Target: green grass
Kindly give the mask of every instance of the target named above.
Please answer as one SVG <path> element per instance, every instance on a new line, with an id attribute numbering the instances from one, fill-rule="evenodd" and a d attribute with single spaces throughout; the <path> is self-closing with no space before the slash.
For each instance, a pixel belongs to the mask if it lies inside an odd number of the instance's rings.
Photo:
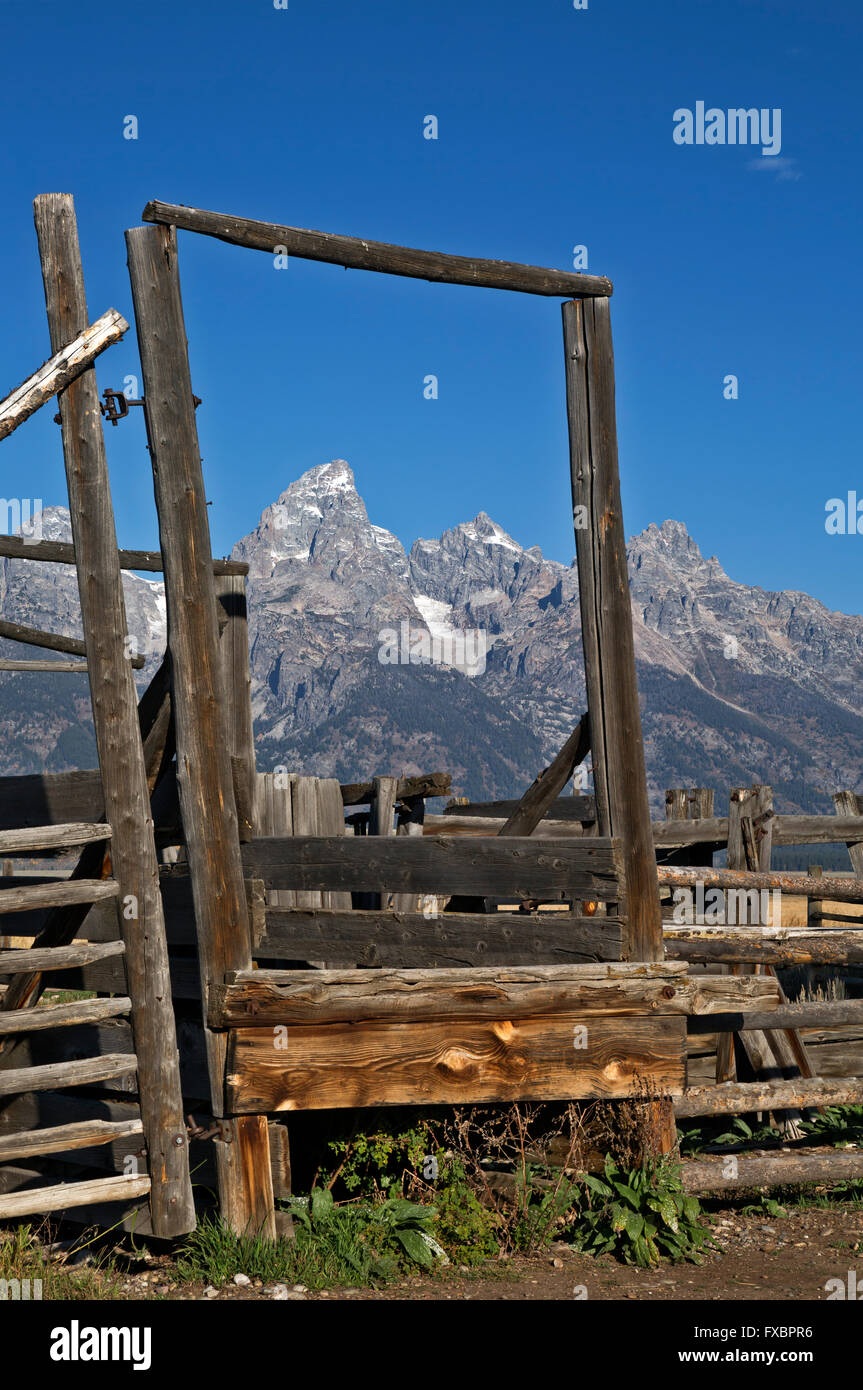
<path id="1" fill-rule="evenodd" d="M 98 1254 L 86 1265 L 70 1265 L 69 1261 L 76 1248 L 54 1257 L 45 1248 L 46 1231 L 36 1232 L 29 1226 L 23 1225 L 0 1233 L 0 1279 L 31 1280 L 42 1280 L 42 1300 L 70 1301 L 111 1300 L 122 1298 L 121 1276 L 113 1259 Z M 86 1245 L 83 1238 L 79 1249 Z"/>

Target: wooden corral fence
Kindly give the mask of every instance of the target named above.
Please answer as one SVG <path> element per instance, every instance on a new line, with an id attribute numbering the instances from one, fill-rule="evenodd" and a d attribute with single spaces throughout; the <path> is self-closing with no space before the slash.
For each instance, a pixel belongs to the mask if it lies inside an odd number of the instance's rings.
<path id="1" fill-rule="evenodd" d="M 126 242 L 160 537 L 159 554 L 117 550 L 93 359 L 125 325 L 116 315 L 100 337 L 89 325 L 71 197 L 48 194 L 35 202 L 53 358 L 0 407 L 4 434 L 59 391 L 73 545 L 0 537 L 0 557 L 77 566 L 84 646 L 7 623 L 0 635 L 87 659 L 100 768 L 94 772 L 0 780 L 0 856 L 81 849 L 72 876 L 3 877 L 0 904 L 9 931 L 0 959 L 0 1218 L 54 1210 L 173 1236 L 194 1226 L 190 1171 L 217 1188 L 222 1217 L 235 1229 L 277 1232 L 276 1199 L 291 1192 L 286 1114 L 302 1110 L 405 1104 L 650 1097 L 647 1129 L 660 1152 L 675 1145 L 674 1116 L 760 1108 L 792 1112 L 836 1094 L 807 1061 L 801 1022 L 770 969 L 804 959 L 857 960 L 856 929 L 712 928 L 664 923 L 661 888 L 707 880 L 759 888 L 788 818 L 773 817 L 766 788 L 742 791 L 726 821 L 714 820 L 706 793 L 694 821 L 675 792 L 671 819 L 657 827 L 650 819 L 636 682 L 617 459 L 609 281 L 596 277 L 429 253 L 152 202 Z M 447 776 L 381 777 L 356 785 L 255 769 L 244 564 L 213 560 L 179 282 L 177 228 L 265 251 L 426 279 L 572 298 L 562 306 L 572 491 L 589 712 L 520 800 L 426 815 L 426 800 L 450 792 Z M 169 650 L 140 701 L 134 688 L 120 578 L 123 566 L 164 573 Z M 741 1042 L 717 1043 L 719 1087 L 687 1085 L 687 1052 L 704 1025 Z M 833 836 L 863 846 L 862 808 L 843 804 Z M 595 781 L 591 798 L 560 795 L 589 752 Z M 40 1004 L 43 989 L 86 991 L 88 998 Z M 735 1057 L 753 1067 L 754 1080 L 731 1080 Z M 730 870 L 713 870 L 713 850 L 727 844 Z M 839 1088 L 845 1098 L 863 1097 L 853 1077 Z M 816 1156 L 820 1173 L 835 1172 L 828 1154 Z"/>

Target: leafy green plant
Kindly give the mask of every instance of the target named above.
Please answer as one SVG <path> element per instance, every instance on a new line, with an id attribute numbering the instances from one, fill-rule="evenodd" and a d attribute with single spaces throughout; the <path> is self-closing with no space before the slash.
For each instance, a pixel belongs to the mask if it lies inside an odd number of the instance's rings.
<path id="1" fill-rule="evenodd" d="M 624 1171 L 608 1155 L 602 1178 L 586 1173 L 579 1174 L 578 1191 L 568 1229 L 570 1240 L 582 1251 L 593 1254 L 614 1253 L 626 1263 L 645 1267 L 656 1266 L 664 1257 L 676 1261 L 689 1260 L 700 1264 L 702 1247 L 710 1243 L 709 1232 L 699 1222 L 701 1208 L 697 1198 L 683 1192 L 678 1168 L 667 1161 L 646 1164 L 640 1169 Z"/>
<path id="2" fill-rule="evenodd" d="M 393 1190 L 403 1191 L 404 1177 L 420 1168 L 432 1145 L 429 1128 L 426 1124 L 398 1129 L 399 1120 L 391 1121 L 387 1119 L 373 1132 L 354 1132 L 347 1138 L 330 1141 L 328 1148 L 338 1163 L 329 1183 L 332 1188 L 339 1179 L 348 1193 L 365 1196 L 390 1195 Z"/>
<path id="3" fill-rule="evenodd" d="M 741 1208 L 742 1214 L 756 1216 L 762 1215 L 777 1218 L 786 1217 L 788 1214 L 786 1208 L 774 1198 L 764 1194 L 759 1196 L 757 1201 L 748 1203 Z"/>
<path id="4" fill-rule="evenodd" d="M 290 1198 L 288 1206 L 298 1224 L 297 1240 L 304 1245 L 317 1244 L 337 1250 L 342 1260 L 359 1275 L 372 1279 L 391 1277 L 404 1259 L 428 1269 L 438 1261 L 448 1262 L 448 1257 L 433 1233 L 438 1209 L 394 1196 L 380 1202 L 336 1204 L 329 1189 L 315 1188 L 308 1198 Z"/>
<path id="5" fill-rule="evenodd" d="M 481 1202 L 468 1182 L 464 1168 L 459 1159 L 440 1156 L 438 1177 L 434 1190 L 434 1203 L 437 1210 L 435 1229 L 437 1237 L 452 1261 L 461 1265 L 474 1266 L 498 1254 L 500 1218 L 495 1211 Z"/>

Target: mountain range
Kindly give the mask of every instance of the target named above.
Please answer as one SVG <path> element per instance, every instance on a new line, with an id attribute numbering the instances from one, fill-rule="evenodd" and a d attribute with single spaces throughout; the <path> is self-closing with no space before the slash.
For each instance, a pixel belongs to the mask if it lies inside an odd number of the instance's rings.
<path id="1" fill-rule="evenodd" d="M 377 774 L 448 770 L 457 794 L 483 799 L 518 795 L 555 753 L 586 706 L 576 568 L 545 558 L 537 547 L 523 548 L 484 512 L 435 539 L 417 539 L 408 553 L 394 535 L 371 522 L 347 462 L 336 460 L 308 470 L 265 509 L 256 528 L 236 543 L 232 555 L 247 562 L 252 690 L 258 765 L 355 780 Z M 682 523 L 668 520 L 633 537 L 627 550 L 650 799 L 659 815 L 669 786 L 714 786 L 719 809 L 728 787 L 758 781 L 772 783 L 781 810 L 831 810 L 829 791 L 863 784 L 863 617 L 832 612 L 804 592 L 768 592 L 729 578 L 715 556 L 705 559 Z M 0 773 L 58 770 L 95 765 L 86 677 L 1 673 L 0 678 Z M 0 559 L 0 616 L 47 630 L 80 634 L 76 579 L 69 566 Z M 151 673 L 165 642 L 165 602 L 161 583 L 135 575 L 124 576 L 129 629 L 148 658 L 142 681 Z M 61 507 L 41 513 L 45 539 L 70 539 L 69 516 Z M 2 655 L 27 655 L 18 645 L 3 642 Z"/>

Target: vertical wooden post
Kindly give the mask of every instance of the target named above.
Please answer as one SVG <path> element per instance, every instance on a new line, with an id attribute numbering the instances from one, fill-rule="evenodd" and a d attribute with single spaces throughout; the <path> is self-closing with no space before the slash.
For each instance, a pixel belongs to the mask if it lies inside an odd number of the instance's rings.
<path id="1" fill-rule="evenodd" d="M 191 1231 L 195 1224 L 164 920 L 135 685 L 126 652 L 128 632 L 95 371 L 91 367 L 60 395 L 62 434 L 93 716 L 107 819 L 112 828 L 111 856 L 114 875 L 120 884 L 120 927 L 124 942 L 142 1121 L 147 1144 L 151 1182 L 150 1202 L 153 1232 L 166 1238 Z M 69 195 L 50 194 L 37 197 L 34 206 L 52 348 L 55 352 L 89 325 L 73 198 Z"/>
<path id="2" fill-rule="evenodd" d="M 389 837 L 394 835 L 394 813 L 399 779 L 391 776 L 376 776 L 373 780 L 375 795 L 370 806 L 370 818 L 368 834 Z M 389 892 L 368 894 L 368 906 L 372 908 L 388 908 L 391 904 L 391 896 Z"/>
<path id="3" fill-rule="evenodd" d="M 255 787 L 255 756 L 251 700 L 251 679 L 249 655 L 246 580 L 244 575 L 214 575 L 216 597 L 224 623 L 219 640 L 219 651 L 224 693 L 226 734 L 228 739 L 237 814 L 241 838 L 251 838 Z"/>
<path id="4" fill-rule="evenodd" d="M 648 797 L 635 664 L 630 597 L 617 456 L 613 352 L 608 299 L 566 302 L 563 317 L 573 505 L 585 666 L 599 834 L 620 837 L 623 846 L 628 932 L 626 955 L 633 961 L 658 961 L 664 957 L 660 903 Z"/>
<path id="5" fill-rule="evenodd" d="M 562 308 L 573 511 L 598 834 L 616 836 L 622 841 L 626 892 L 624 954 L 630 961 L 658 961 L 664 958 L 661 912 L 648 794 L 636 675 L 631 607 L 619 478 L 615 407 L 614 363 L 608 299 L 566 302 Z M 661 1098 L 643 1105 L 636 1127 L 643 1157 L 670 1152 L 677 1140 L 671 1099 Z"/>
<path id="6" fill-rule="evenodd" d="M 229 748 L 224 719 L 217 614 L 208 519 L 180 291 L 175 237 L 168 227 L 140 227 L 125 233 L 146 405 L 145 410 L 163 557 L 177 748 L 177 778 L 195 911 L 212 1108 L 216 1116 L 224 1115 L 225 1035 L 211 1032 L 206 1025 L 209 985 L 223 982 L 228 971 L 251 967 L 251 948 Z M 250 1116 L 224 1126 L 226 1143 L 215 1145 L 222 1217 L 234 1229 L 276 1233 L 266 1116 Z"/>

